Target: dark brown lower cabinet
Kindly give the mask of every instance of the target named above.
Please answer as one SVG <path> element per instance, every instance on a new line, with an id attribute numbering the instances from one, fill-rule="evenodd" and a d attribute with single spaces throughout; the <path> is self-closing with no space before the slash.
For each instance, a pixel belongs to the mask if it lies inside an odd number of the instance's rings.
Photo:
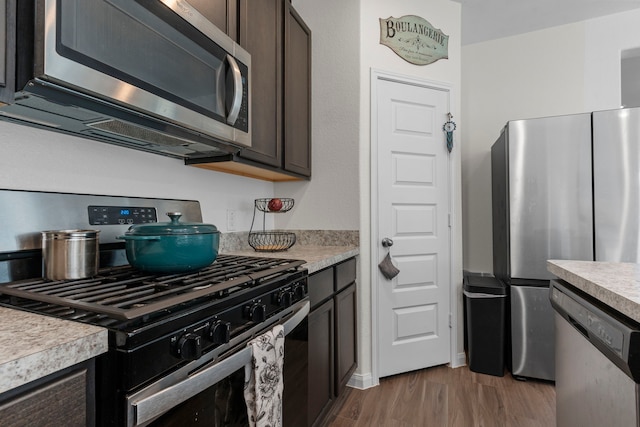
<path id="1" fill-rule="evenodd" d="M 335 313 L 335 350 L 336 358 L 335 375 L 336 379 L 335 384 L 335 392 L 336 396 L 340 396 L 357 366 L 356 307 L 356 285 L 353 283 L 334 297 Z"/>
<path id="2" fill-rule="evenodd" d="M 356 260 L 353 258 L 313 274 L 309 278 L 309 292 L 311 307 L 309 318 L 309 424 L 313 426 L 321 425 L 337 397 L 341 395 L 357 366 L 356 325 Z"/>
<path id="3" fill-rule="evenodd" d="M 82 427 L 95 425 L 94 381 L 93 360 L 64 370 L 7 392 L 0 395 L 0 425 L 9 427 L 34 426 L 49 426 Z"/>
<path id="4" fill-rule="evenodd" d="M 309 375 L 308 390 L 309 402 L 308 408 L 310 425 L 316 425 L 315 420 L 319 421 L 328 413 L 334 400 L 334 387 L 333 383 L 334 371 L 334 349 L 333 345 L 334 339 L 334 309 L 333 300 L 331 299 L 312 311 L 309 316 L 309 352 L 308 357 Z"/>

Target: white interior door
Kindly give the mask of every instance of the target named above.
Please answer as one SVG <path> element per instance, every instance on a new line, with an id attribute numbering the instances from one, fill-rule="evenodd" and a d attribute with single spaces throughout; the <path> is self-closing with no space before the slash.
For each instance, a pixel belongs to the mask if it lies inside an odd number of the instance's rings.
<path id="1" fill-rule="evenodd" d="M 380 244 L 383 238 L 392 238 L 391 254 L 400 273 L 390 281 L 378 272 L 377 276 L 378 308 L 378 374 L 382 377 L 450 362 L 450 246 L 449 159 L 443 127 L 449 111 L 449 91 L 403 82 L 378 79 L 376 90 L 377 122 L 372 131 L 377 132 L 377 163 L 378 179 L 377 188 L 378 210 L 377 250 L 378 262 L 382 261 L 388 251 Z"/>

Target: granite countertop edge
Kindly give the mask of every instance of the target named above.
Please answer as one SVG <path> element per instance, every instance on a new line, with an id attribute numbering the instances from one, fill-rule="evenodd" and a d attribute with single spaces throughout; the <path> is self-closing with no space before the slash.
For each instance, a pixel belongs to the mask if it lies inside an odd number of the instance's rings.
<path id="1" fill-rule="evenodd" d="M 0 394 L 97 356 L 108 350 L 108 333 L 104 328 L 27 312 L 0 306 Z"/>
<path id="2" fill-rule="evenodd" d="M 27 312 L 6 307 L 0 307 L 0 394 L 66 368 L 100 355 L 108 350 L 108 331 L 104 328 Z M 256 252 L 250 248 L 229 252 L 227 254 L 292 259 L 301 259 L 307 261 L 304 265 L 310 274 L 359 255 L 359 249 L 354 246 L 329 246 L 301 245 L 284 252 Z"/>
<path id="3" fill-rule="evenodd" d="M 230 255 L 235 255 L 278 258 L 306 260 L 304 266 L 308 271 L 311 274 L 359 255 L 359 249 L 355 246 L 337 246 L 315 245 L 296 245 L 289 250 L 280 252 L 257 252 L 250 248 L 230 251 L 224 253 Z"/>
<path id="4" fill-rule="evenodd" d="M 640 323 L 640 264 L 630 263 L 561 260 L 548 260 L 547 267 L 550 272 L 606 305 L 635 321 Z"/>

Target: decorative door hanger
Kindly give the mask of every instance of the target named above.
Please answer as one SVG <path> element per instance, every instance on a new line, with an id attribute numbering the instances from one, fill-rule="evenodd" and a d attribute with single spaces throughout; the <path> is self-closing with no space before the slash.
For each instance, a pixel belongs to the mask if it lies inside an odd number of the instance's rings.
<path id="1" fill-rule="evenodd" d="M 423 18 L 413 15 L 406 15 L 399 18 L 390 17 L 386 19 L 380 18 L 380 44 L 387 46 L 406 61 L 416 65 L 426 65 L 434 62 L 440 59 L 448 59 L 448 40 L 449 36 L 444 34 L 441 30 L 435 28 L 427 21 Z"/>

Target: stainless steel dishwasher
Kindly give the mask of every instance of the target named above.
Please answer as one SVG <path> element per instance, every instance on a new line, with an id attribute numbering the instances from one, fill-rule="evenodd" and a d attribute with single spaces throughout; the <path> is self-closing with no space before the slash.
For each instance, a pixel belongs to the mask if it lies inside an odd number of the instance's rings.
<path id="1" fill-rule="evenodd" d="M 556 361 L 556 411 L 558 427 L 580 427 L 598 426 L 618 427 L 639 426 L 639 394 L 638 383 L 640 379 L 640 325 L 600 303 L 562 280 L 552 280 L 550 291 L 551 304 L 555 310 L 556 343 L 555 347 Z"/>

